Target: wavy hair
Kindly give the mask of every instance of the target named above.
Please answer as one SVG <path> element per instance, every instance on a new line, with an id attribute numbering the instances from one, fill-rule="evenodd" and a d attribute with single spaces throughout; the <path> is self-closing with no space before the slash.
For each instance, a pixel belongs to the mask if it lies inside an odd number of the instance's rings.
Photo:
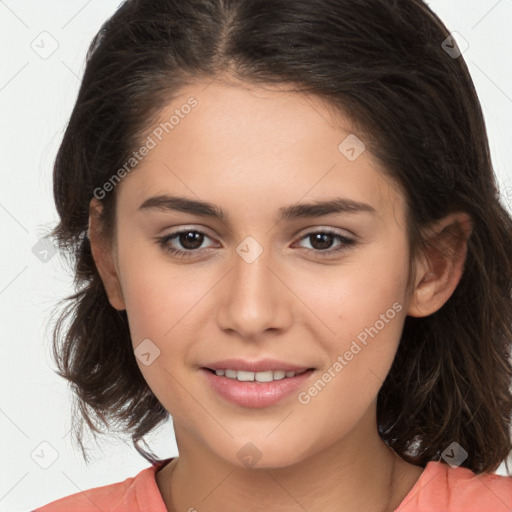
<path id="1" fill-rule="evenodd" d="M 443 23 L 422 0 L 126 0 L 101 28 L 90 45 L 79 93 L 54 164 L 54 198 L 60 220 L 50 234 L 72 262 L 76 286 L 53 328 L 53 355 L 60 375 L 69 382 L 75 395 L 74 431 L 87 461 L 81 435 L 85 421 L 93 432 L 102 433 L 97 421 L 129 434 L 137 451 L 150 462 L 157 463 L 156 455 L 141 446 L 145 435 L 170 416 L 148 386 L 136 364 L 125 311 L 116 311 L 110 304 L 93 259 L 87 235 L 89 204 L 94 193 L 127 161 L 161 111 L 184 85 L 224 75 L 262 86 L 284 84 L 294 91 L 323 98 L 334 111 L 347 115 L 361 131 L 357 132 L 388 174 L 399 184 L 406 198 L 412 276 L 415 256 L 425 248 L 421 230 L 454 211 L 468 212 L 473 222 L 463 276 L 451 297 L 440 310 L 425 318 L 406 318 L 396 358 L 378 395 L 377 415 L 380 437 L 404 459 L 420 466 L 439 459 L 444 449 L 456 440 L 469 454 L 463 465 L 476 473 L 493 472 L 510 453 L 512 304 L 512 220 L 500 200 L 480 104 L 466 64 Z M 114 236 L 116 190 L 102 198 L 104 232 Z"/>

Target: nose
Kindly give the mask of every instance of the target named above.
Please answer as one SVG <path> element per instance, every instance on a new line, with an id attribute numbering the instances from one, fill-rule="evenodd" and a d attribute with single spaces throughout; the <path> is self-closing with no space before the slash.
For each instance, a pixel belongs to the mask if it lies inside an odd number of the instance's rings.
<path id="1" fill-rule="evenodd" d="M 286 330 L 292 320 L 291 292 L 284 283 L 284 279 L 279 274 L 278 265 L 273 260 L 269 250 L 264 249 L 256 259 L 246 258 L 243 252 L 234 252 L 232 263 L 233 267 L 220 284 L 219 306 L 217 310 L 217 322 L 221 329 L 235 332 L 244 339 L 256 340 L 265 335 L 266 331 L 279 331 Z"/>

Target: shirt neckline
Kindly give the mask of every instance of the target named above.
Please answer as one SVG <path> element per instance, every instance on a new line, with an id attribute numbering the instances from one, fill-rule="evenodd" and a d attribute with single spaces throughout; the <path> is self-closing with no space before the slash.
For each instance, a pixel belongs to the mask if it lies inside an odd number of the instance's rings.
<path id="1" fill-rule="evenodd" d="M 409 503 L 425 486 L 429 482 L 438 475 L 438 466 L 442 463 L 435 461 L 429 461 L 418 478 L 415 483 L 400 503 L 395 509 L 395 512 L 399 511 Z M 153 493 L 159 496 L 163 511 L 165 511 L 166 507 L 161 493 L 156 481 L 156 473 L 177 457 L 171 457 L 158 462 L 149 469 L 152 471 L 152 475 L 151 484 L 153 488 Z"/>
<path id="2" fill-rule="evenodd" d="M 419 477 L 414 484 L 407 494 L 396 508 L 394 512 L 400 512 L 409 502 L 413 500 L 422 489 L 432 480 L 439 474 L 438 470 L 441 463 L 437 461 L 429 461 L 426 465 Z"/>

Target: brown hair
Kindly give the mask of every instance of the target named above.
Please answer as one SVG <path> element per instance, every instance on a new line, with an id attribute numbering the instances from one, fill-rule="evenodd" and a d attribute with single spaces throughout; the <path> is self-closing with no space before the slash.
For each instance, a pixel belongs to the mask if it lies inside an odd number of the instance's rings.
<path id="1" fill-rule="evenodd" d="M 54 195 L 60 222 L 52 232 L 60 248 L 73 258 L 76 288 L 54 327 L 53 353 L 61 375 L 71 383 L 76 398 L 75 433 L 85 456 L 81 436 L 84 419 L 94 433 L 98 419 L 131 435 L 136 450 L 150 462 L 159 460 L 140 446 L 144 436 L 170 416 L 147 385 L 135 361 L 125 310 L 119 312 L 110 305 L 93 259 L 87 235 L 89 206 L 94 190 L 102 186 L 129 157 L 160 111 L 183 85 L 224 75 L 255 84 L 288 84 L 291 90 L 323 97 L 334 110 L 345 113 L 362 131 L 357 133 L 406 194 L 411 263 L 422 248 L 421 229 L 454 211 L 466 211 L 474 221 L 463 275 L 454 293 L 440 310 L 425 318 L 407 317 L 396 358 L 378 396 L 377 412 L 380 436 L 403 458 L 422 467 L 439 456 L 455 440 L 469 453 L 463 465 L 477 473 L 494 471 L 510 453 L 512 302 L 512 220 L 500 203 L 481 107 L 463 57 L 446 51 L 447 28 L 422 0 L 129 0 L 105 23 L 90 45 L 82 84 L 54 166 Z M 114 231 L 116 190 L 102 198 L 104 228 L 110 237 Z"/>

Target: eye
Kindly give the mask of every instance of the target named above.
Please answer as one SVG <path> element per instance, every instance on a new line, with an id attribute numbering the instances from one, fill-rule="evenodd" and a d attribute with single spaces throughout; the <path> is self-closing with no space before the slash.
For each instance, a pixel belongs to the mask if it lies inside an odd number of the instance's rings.
<path id="1" fill-rule="evenodd" d="M 210 238 L 204 232 L 193 229 L 184 229 L 161 237 L 157 237 L 157 243 L 167 252 L 178 257 L 183 258 L 194 256 L 200 248 L 205 238 Z M 170 243 L 175 239 L 185 249 L 177 249 L 171 246 Z"/>
<path id="2" fill-rule="evenodd" d="M 307 250 L 315 253 L 315 255 L 324 256 L 331 256 L 335 253 L 346 250 L 355 244 L 355 240 L 347 237 L 331 230 L 318 230 L 320 231 L 310 232 L 300 239 L 303 240 L 308 240 L 312 246 L 312 248 L 306 248 Z M 340 243 L 333 249 L 331 248 L 333 243 L 337 239 Z"/>

